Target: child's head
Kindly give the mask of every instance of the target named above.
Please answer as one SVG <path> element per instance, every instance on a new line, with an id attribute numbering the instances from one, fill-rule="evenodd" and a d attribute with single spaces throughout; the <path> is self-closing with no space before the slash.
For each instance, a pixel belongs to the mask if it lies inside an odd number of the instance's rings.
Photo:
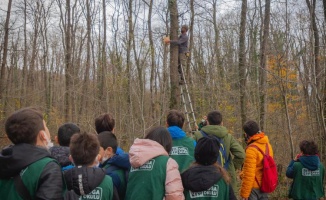
<path id="1" fill-rule="evenodd" d="M 195 159 L 198 164 L 207 166 L 208 165 L 212 165 L 217 162 L 217 157 L 218 159 L 219 153 L 220 143 L 212 136 L 206 136 L 208 137 L 203 137 L 199 139 L 195 148 Z"/>
<path id="2" fill-rule="evenodd" d="M 71 137 L 76 133 L 80 133 L 80 129 L 76 124 L 72 123 L 64 123 L 66 124 L 61 125 L 58 130 L 58 134 L 55 138 L 55 139 L 60 146 L 65 146 L 69 147 Z"/>
<path id="3" fill-rule="evenodd" d="M 99 142 L 96 135 L 84 132 L 84 133 L 75 134 L 71 137 L 70 146 L 70 150 L 72 161 L 76 166 L 82 165 L 83 166 L 91 166 L 95 165 L 98 161 L 99 159 L 98 157 L 100 146 Z"/>
<path id="4" fill-rule="evenodd" d="M 104 131 L 108 131 L 112 132 L 114 129 L 115 125 L 115 121 L 112 115 L 108 113 L 103 113 L 105 114 L 102 114 L 95 119 L 95 128 L 97 133 L 100 133 Z"/>
<path id="5" fill-rule="evenodd" d="M 258 124 L 255 121 L 251 120 L 249 121 L 248 121 L 243 125 L 243 129 L 246 134 L 250 137 L 256 134 L 260 131 L 259 128 Z"/>
<path id="6" fill-rule="evenodd" d="M 318 148 L 317 144 L 313 141 L 312 140 L 306 141 L 308 140 L 304 140 L 300 142 L 299 147 L 301 151 L 304 155 L 314 155 L 318 154 Z"/>
<path id="7" fill-rule="evenodd" d="M 221 125 L 222 121 L 222 114 L 218 111 L 215 110 L 210 112 L 207 115 L 207 120 L 210 126 L 211 125 Z"/>
<path id="8" fill-rule="evenodd" d="M 179 126 L 177 127 L 182 128 L 184 124 L 185 119 L 184 114 L 180 111 L 176 110 L 173 110 L 169 111 L 169 112 L 167 116 L 167 124 L 169 127 L 172 126 Z"/>
<path id="9" fill-rule="evenodd" d="M 163 146 L 166 151 L 167 152 L 169 153 L 171 151 L 172 147 L 172 139 L 169 132 L 166 128 L 159 126 L 158 126 L 150 129 L 147 133 L 145 137 L 145 139 L 149 139 L 157 142 Z"/>
<path id="10" fill-rule="evenodd" d="M 24 143 L 35 145 L 38 140 L 43 140 L 40 142 L 45 142 L 50 139 L 50 134 L 47 128 L 41 112 L 35 108 L 29 107 L 18 110 L 12 114 L 8 117 L 5 123 L 5 130 L 8 137 L 13 144 L 17 144 Z"/>
<path id="11" fill-rule="evenodd" d="M 113 157 L 111 156 L 115 155 L 118 145 L 117 139 L 115 135 L 112 133 L 108 131 L 103 131 L 105 132 L 102 132 L 97 136 L 100 143 L 100 154 L 102 158 L 102 162 L 106 161 L 107 159 Z"/>

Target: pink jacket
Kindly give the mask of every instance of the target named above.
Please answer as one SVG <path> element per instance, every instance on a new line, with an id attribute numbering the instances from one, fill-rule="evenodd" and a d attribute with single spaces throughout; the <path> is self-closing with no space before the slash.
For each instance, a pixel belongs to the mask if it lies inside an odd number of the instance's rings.
<path id="1" fill-rule="evenodd" d="M 132 167 L 137 168 L 141 166 L 149 160 L 158 156 L 163 155 L 169 156 L 165 150 L 162 145 L 161 145 L 155 141 L 147 139 L 140 139 L 136 138 L 134 142 L 130 149 L 129 153 L 129 157 L 130 161 Z M 166 174 L 165 189 L 165 200 L 184 200 L 183 187 L 181 178 L 176 161 L 169 157 L 167 164 Z"/>

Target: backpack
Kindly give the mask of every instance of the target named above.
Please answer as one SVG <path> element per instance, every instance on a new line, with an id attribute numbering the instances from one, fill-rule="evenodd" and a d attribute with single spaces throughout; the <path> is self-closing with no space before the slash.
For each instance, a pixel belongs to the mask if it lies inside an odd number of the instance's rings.
<path id="1" fill-rule="evenodd" d="M 219 142 L 220 146 L 218 159 L 217 159 L 219 164 L 225 169 L 227 170 L 229 166 L 230 160 L 230 156 L 228 156 L 226 150 L 225 145 L 223 139 L 218 137 L 214 135 L 211 135 Z M 201 130 L 200 129 L 201 134 L 205 137 L 209 136 L 208 135 L 208 134 Z"/>
<path id="2" fill-rule="evenodd" d="M 262 182 L 260 186 L 260 190 L 265 193 L 269 193 L 273 192 L 276 188 L 278 183 L 278 177 L 277 168 L 274 159 L 269 154 L 269 148 L 267 142 L 266 144 L 266 152 L 264 153 L 260 148 L 255 145 L 250 145 L 246 148 L 251 147 L 253 147 L 260 151 L 263 155 L 263 169 Z M 255 178 L 255 179 L 259 186 L 259 183 L 256 177 Z"/>

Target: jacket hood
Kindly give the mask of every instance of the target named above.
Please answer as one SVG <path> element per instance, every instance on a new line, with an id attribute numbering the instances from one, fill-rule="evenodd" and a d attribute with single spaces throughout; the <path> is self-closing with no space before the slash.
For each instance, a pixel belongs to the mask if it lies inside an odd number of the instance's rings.
<path id="1" fill-rule="evenodd" d="M 228 133 L 227 129 L 226 128 L 226 127 L 219 125 L 207 125 L 201 128 L 203 129 L 200 129 L 206 133 L 206 134 L 210 135 L 214 135 L 220 138 L 224 138 Z"/>
<path id="2" fill-rule="evenodd" d="M 99 186 L 105 177 L 105 173 L 103 169 L 99 168 L 87 167 L 78 166 L 78 167 L 73 168 L 64 172 L 64 175 L 67 187 L 68 190 L 72 190 L 78 195 L 84 195 L 88 194 L 92 191 L 98 186 Z"/>
<path id="3" fill-rule="evenodd" d="M 186 134 L 180 127 L 176 126 L 171 126 L 167 128 L 170 133 L 170 134 L 172 138 L 173 139 L 177 139 L 181 138 L 186 137 Z"/>
<path id="4" fill-rule="evenodd" d="M 112 157 L 106 161 L 100 166 L 104 166 L 108 164 L 113 165 L 114 165 L 125 170 L 129 170 L 131 165 L 130 166 L 129 158 L 129 154 L 124 153 L 122 154 L 117 154 Z"/>
<path id="5" fill-rule="evenodd" d="M 254 142 L 260 144 L 264 144 L 269 143 L 268 135 L 267 137 L 262 131 L 261 133 L 253 135 L 254 136 L 250 137 L 248 141 L 248 145 L 249 145 Z"/>
<path id="6" fill-rule="evenodd" d="M 55 146 L 51 148 L 50 149 L 50 150 L 52 157 L 56 159 L 62 167 L 64 167 L 72 164 L 72 163 L 69 159 L 70 152 L 69 147 L 63 146 Z"/>
<path id="7" fill-rule="evenodd" d="M 195 166 L 191 167 L 187 170 L 181 174 L 182 180 L 183 185 L 185 189 L 195 192 L 203 191 L 208 189 L 218 182 L 222 177 L 221 173 L 218 170 L 214 165 L 207 166 L 197 165 L 199 166 Z"/>
<path id="8" fill-rule="evenodd" d="M 151 159 L 161 155 L 165 155 L 168 156 L 168 154 L 162 145 L 161 145 L 155 141 L 148 139 L 140 139 L 136 138 L 133 144 L 130 148 L 129 155 L 130 163 L 132 167 L 137 168 L 141 166 Z"/>
<path id="9" fill-rule="evenodd" d="M 303 166 L 308 169 L 314 171 L 312 170 L 317 170 L 320 164 L 320 160 L 318 156 L 316 155 L 303 155 L 298 158 L 298 159 Z"/>
<path id="10" fill-rule="evenodd" d="M 51 157 L 49 152 L 47 149 L 33 145 L 29 144 L 22 143 L 22 144 L 11 145 L 11 146 L 6 147 L 1 151 L 0 156 L 0 178 L 5 179 L 12 177 L 18 174 L 21 170 L 25 168 L 32 163 L 33 163 L 45 157 Z"/>

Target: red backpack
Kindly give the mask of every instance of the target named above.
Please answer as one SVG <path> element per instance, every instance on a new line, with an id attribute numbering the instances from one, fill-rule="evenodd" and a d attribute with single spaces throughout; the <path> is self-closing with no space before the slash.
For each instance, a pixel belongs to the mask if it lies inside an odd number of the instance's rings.
<path id="1" fill-rule="evenodd" d="M 264 153 L 260 148 L 255 145 L 250 145 L 247 147 L 253 147 L 260 151 L 263 155 L 263 169 L 262 182 L 260 186 L 260 190 L 265 193 L 269 193 L 273 192 L 276 188 L 278 183 L 278 177 L 277 168 L 274 159 L 269 154 L 269 148 L 267 142 L 266 145 L 266 152 Z M 259 183 L 256 177 L 255 178 L 259 186 Z"/>

